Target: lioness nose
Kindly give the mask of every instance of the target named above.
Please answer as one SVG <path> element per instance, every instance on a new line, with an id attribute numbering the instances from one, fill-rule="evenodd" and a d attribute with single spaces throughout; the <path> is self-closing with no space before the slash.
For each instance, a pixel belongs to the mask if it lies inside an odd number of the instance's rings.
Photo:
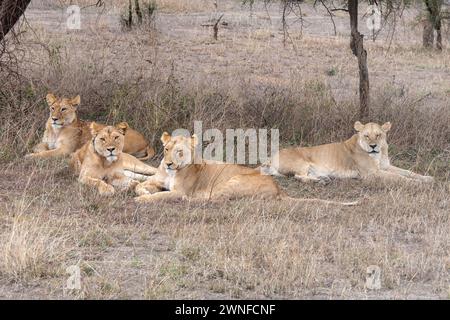
<path id="1" fill-rule="evenodd" d="M 374 149 L 375 147 L 376 149 L 377 144 L 371 144 L 370 147 Z"/>
<path id="2" fill-rule="evenodd" d="M 166 163 L 167 167 L 169 167 L 174 163 L 172 162 L 168 163 Z"/>
<path id="3" fill-rule="evenodd" d="M 108 151 L 111 152 L 115 150 L 115 147 L 114 147 L 107 148 Z"/>
<path id="4" fill-rule="evenodd" d="M 57 121 L 59 119 L 55 117 L 52 117 L 53 122 L 54 121 Z"/>

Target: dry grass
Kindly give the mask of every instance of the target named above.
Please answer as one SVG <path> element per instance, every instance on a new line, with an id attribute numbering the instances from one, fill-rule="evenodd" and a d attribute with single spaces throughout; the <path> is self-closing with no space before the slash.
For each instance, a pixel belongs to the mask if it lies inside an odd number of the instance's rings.
<path id="1" fill-rule="evenodd" d="M 5 279 L 18 280 L 26 280 L 44 277 L 55 276 L 60 275 L 62 263 L 64 263 L 69 249 L 65 248 L 66 243 L 66 239 L 62 236 L 49 232 L 49 223 L 48 219 L 44 220 L 32 217 L 33 221 L 20 221 L 22 217 L 17 217 L 12 223 L 11 230 L 3 234 L 2 244 L 0 248 L 1 261 L 0 266 L 0 273 Z"/>
<path id="2" fill-rule="evenodd" d="M 64 228 L 71 228 L 67 225 L 63 225 L 59 222 L 54 223 L 46 211 L 45 207 L 40 207 L 35 211 L 30 212 L 30 208 L 33 200 L 29 199 L 24 193 L 20 198 L 13 200 L 7 204 L 6 211 L 2 211 L 2 219 L 6 225 L 1 233 L 0 258 L 0 273 L 3 279 L 10 281 L 29 281 L 35 279 L 59 276 L 62 274 L 62 267 L 69 257 L 70 253 L 73 248 L 68 244 L 69 240 Z"/>
<path id="3" fill-rule="evenodd" d="M 164 13 L 164 11 L 180 13 L 197 12 L 212 11 L 214 8 L 214 0 L 191 0 L 187 1 L 167 0 L 156 0 L 157 5 Z"/>
<path id="4" fill-rule="evenodd" d="M 154 3 L 161 12 L 170 13 L 189 13 L 210 11 L 214 9 L 214 0 L 139 0 L 140 6 L 144 7 L 150 3 Z M 83 8 L 94 7 L 98 0 L 60 0 L 56 1 L 46 0 L 38 0 L 31 4 L 35 7 L 45 8 L 54 7 L 62 8 L 71 5 L 77 5 Z M 102 3 L 107 8 L 117 8 L 121 10 L 128 8 L 129 0 L 107 0 Z M 132 4 L 134 5 L 135 0 L 132 0 Z"/>
<path id="5" fill-rule="evenodd" d="M 302 185 L 295 181 L 283 179 L 279 181 L 293 196 L 317 196 L 330 199 L 343 199 L 368 197 L 363 206 L 351 208 L 338 208 L 313 205 L 291 206 L 286 203 L 267 201 L 232 201 L 219 204 L 177 202 L 156 206 L 137 206 L 125 194 L 110 200 L 104 199 L 79 186 L 71 177 L 59 174 L 55 177 L 51 168 L 60 164 L 43 164 L 33 178 L 33 188 L 27 191 L 26 198 L 37 198 L 27 210 L 48 209 L 47 215 L 40 228 L 30 224 L 24 225 L 22 234 L 30 234 L 34 230 L 46 230 L 44 251 L 37 250 L 41 268 L 46 267 L 46 273 L 40 273 L 28 263 L 26 269 L 19 269 L 28 277 L 9 277 L 15 283 L 21 283 L 26 291 L 28 283 L 41 283 L 39 296 L 54 297 L 68 296 L 63 287 L 66 276 L 48 270 L 82 261 L 82 290 L 70 293 L 72 298 L 240 298 L 298 298 L 302 297 L 337 298 L 448 298 L 448 199 L 449 187 L 440 184 L 420 187 L 386 185 L 379 181 L 365 182 L 333 182 L 328 188 L 312 185 Z M 373 264 L 381 266 L 383 290 L 375 292 L 364 289 L 366 267 Z M 13 203 L 12 196 L 26 177 L 9 171 L 1 173 L 7 178 L 16 177 L 15 181 L 9 184 L 9 195 L 4 203 Z M 52 253 L 67 251 L 54 250 L 52 243 L 62 243 L 56 232 L 61 232 L 72 254 L 46 260 Z M 26 166 L 16 165 L 10 169 L 26 172 L 36 165 L 30 164 Z M 59 279 L 49 286 L 43 285 L 52 279 Z M 6 180 L 2 180 L 0 188 L 4 192 Z M 16 265 L 8 263 L 9 271 Z"/>
<path id="6" fill-rule="evenodd" d="M 302 184 L 291 179 L 277 180 L 291 196 L 342 200 L 365 199 L 360 207 L 337 208 L 314 205 L 291 206 L 281 202 L 244 200 L 210 204 L 179 202 L 150 206 L 137 206 L 129 193 L 106 200 L 79 185 L 67 170 L 65 161 L 22 162 L 22 157 L 40 138 L 47 113 L 44 97 L 48 90 L 64 95 L 82 94 L 81 117 L 111 123 L 125 120 L 144 133 L 159 148 L 160 133 L 182 127 L 192 129 L 193 120 L 202 120 L 205 127 L 227 128 L 248 127 L 279 128 L 283 145 L 309 145 L 345 139 L 353 133 L 352 124 L 357 118 L 357 72 L 345 36 L 330 38 L 315 29 L 300 36 L 299 30 L 290 30 L 298 49 L 284 48 L 276 23 L 268 28 L 266 20 L 238 20 L 239 11 L 230 9 L 225 17 L 229 27 L 221 27 L 219 41 L 212 41 L 210 31 L 197 26 L 210 18 L 210 13 L 185 15 L 182 1 L 166 3 L 171 12 L 183 13 L 179 15 L 159 13 L 155 30 L 139 28 L 124 33 L 118 22 L 119 11 L 83 16 L 83 30 L 75 32 L 60 32 L 57 17 L 47 12 L 44 20 L 40 14 L 46 3 L 29 11 L 28 21 L 34 30 L 23 35 L 21 48 L 25 53 L 19 66 L 23 78 L 11 79 L 0 85 L 0 297 L 99 299 L 130 298 L 158 299 L 165 298 L 449 298 L 449 174 L 450 170 L 449 83 L 450 54 L 424 51 L 416 47 L 408 31 L 399 28 L 399 37 L 387 52 L 388 41 L 368 42 L 372 89 L 371 121 L 392 121 L 393 128 L 389 135 L 391 157 L 395 165 L 436 176 L 438 182 L 429 186 L 387 185 L 380 181 L 335 181 L 326 187 Z M 78 262 L 81 268 L 83 286 L 80 291 L 65 291 L 65 268 Z M 364 287 L 366 267 L 375 264 L 382 269 L 382 290 L 372 292 Z M 309 18 L 323 19 L 312 11 L 307 11 Z M 256 8 L 255 16 L 264 16 L 265 12 Z M 228 8 L 234 8 L 234 2 L 226 2 Z M 342 27 L 337 16 L 338 29 Z"/>

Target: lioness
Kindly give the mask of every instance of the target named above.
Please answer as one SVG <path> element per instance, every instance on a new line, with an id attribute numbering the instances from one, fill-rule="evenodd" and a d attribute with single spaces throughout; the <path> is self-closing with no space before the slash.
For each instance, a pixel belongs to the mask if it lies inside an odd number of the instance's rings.
<path id="1" fill-rule="evenodd" d="M 32 153 L 27 155 L 27 157 L 36 158 L 46 158 L 69 155 L 84 145 L 91 137 L 89 126 L 90 122 L 80 120 L 77 115 L 77 108 L 80 103 L 80 97 L 79 95 L 74 98 L 57 98 L 51 92 L 45 97 L 50 109 L 50 115 L 46 123 L 46 126 L 42 142 L 35 146 Z M 123 152 L 131 154 L 142 160 L 146 160 L 154 155 L 154 150 L 140 133 L 130 128 L 127 130 Z"/>
<path id="2" fill-rule="evenodd" d="M 110 195 L 115 193 L 114 186 L 123 189 L 132 189 L 139 183 L 125 175 L 124 166 L 135 167 L 136 171 L 145 171 L 148 166 L 142 163 L 137 159 L 130 155 L 122 152 L 124 146 L 125 134 L 128 129 L 128 124 L 123 122 L 115 126 L 103 126 L 93 122 L 89 126 L 92 140 L 72 154 L 70 162 L 71 166 L 79 176 L 79 181 L 84 184 L 92 186 L 97 188 L 100 194 L 105 195 Z"/>
<path id="3" fill-rule="evenodd" d="M 196 135 L 189 137 L 177 136 L 173 137 L 165 132 L 160 139 L 164 145 L 164 158 L 157 173 L 148 180 L 136 186 L 136 194 L 141 195 L 135 199 L 139 202 L 152 202 L 162 200 L 170 200 L 188 198 L 212 200 L 221 199 L 229 199 L 247 197 L 282 199 L 290 199 L 296 201 L 314 201 L 330 204 L 353 205 L 357 202 L 342 203 L 317 199 L 297 199 L 291 198 L 281 190 L 277 183 L 270 176 L 262 175 L 254 169 L 238 165 L 199 161 L 193 161 L 194 149 L 198 142 Z"/>
<path id="4" fill-rule="evenodd" d="M 386 134 L 391 128 L 390 122 L 385 123 L 381 126 L 375 123 L 368 123 L 364 125 L 358 121 L 353 125 L 357 133 L 344 142 L 334 143 L 311 147 L 289 148 L 281 150 L 278 154 L 278 166 L 274 159 L 260 168 L 263 173 L 277 175 L 292 175 L 303 182 L 316 181 L 326 184 L 333 178 L 364 178 L 375 176 L 390 180 L 396 180 L 432 182 L 433 178 L 429 176 L 423 176 L 391 165 L 388 156 L 388 145 L 386 139 Z"/>

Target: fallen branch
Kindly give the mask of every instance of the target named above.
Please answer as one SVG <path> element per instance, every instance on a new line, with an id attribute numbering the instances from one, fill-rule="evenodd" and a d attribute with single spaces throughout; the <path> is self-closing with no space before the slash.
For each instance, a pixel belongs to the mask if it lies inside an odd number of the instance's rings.
<path id="1" fill-rule="evenodd" d="M 214 39 L 217 40 L 218 38 L 218 25 L 220 21 L 224 15 L 223 13 L 218 19 L 213 27 L 214 35 Z"/>

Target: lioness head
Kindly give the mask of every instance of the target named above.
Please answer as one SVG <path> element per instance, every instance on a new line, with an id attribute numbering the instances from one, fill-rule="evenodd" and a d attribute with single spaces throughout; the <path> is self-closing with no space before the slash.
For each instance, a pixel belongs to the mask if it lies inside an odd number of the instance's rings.
<path id="1" fill-rule="evenodd" d="M 368 123 L 364 125 L 361 122 L 357 121 L 354 125 L 355 130 L 358 132 L 358 143 L 362 149 L 370 154 L 376 155 L 376 154 L 380 153 L 381 146 L 386 143 L 386 133 L 390 130 L 391 126 L 391 122 L 386 122 L 381 126 L 375 123 Z"/>
<path id="2" fill-rule="evenodd" d="M 198 138 L 195 134 L 191 137 L 177 136 L 173 137 L 165 131 L 161 138 L 161 140 L 164 146 L 164 165 L 166 170 L 179 170 L 194 162 L 193 161 L 194 149 L 198 142 Z"/>
<path id="3" fill-rule="evenodd" d="M 76 115 L 77 107 L 80 103 L 80 97 L 79 95 L 73 98 L 58 98 L 50 92 L 46 97 L 46 100 L 49 106 L 50 110 L 50 118 L 52 127 L 56 128 L 60 128 L 64 126 L 69 125 L 76 120 Z"/>
<path id="4" fill-rule="evenodd" d="M 90 130 L 93 137 L 93 144 L 95 152 L 106 159 L 109 162 L 113 162 L 117 160 L 123 149 L 126 130 L 128 129 L 128 125 L 125 121 L 115 126 L 108 126 L 104 127 L 94 122 L 90 123 Z"/>

